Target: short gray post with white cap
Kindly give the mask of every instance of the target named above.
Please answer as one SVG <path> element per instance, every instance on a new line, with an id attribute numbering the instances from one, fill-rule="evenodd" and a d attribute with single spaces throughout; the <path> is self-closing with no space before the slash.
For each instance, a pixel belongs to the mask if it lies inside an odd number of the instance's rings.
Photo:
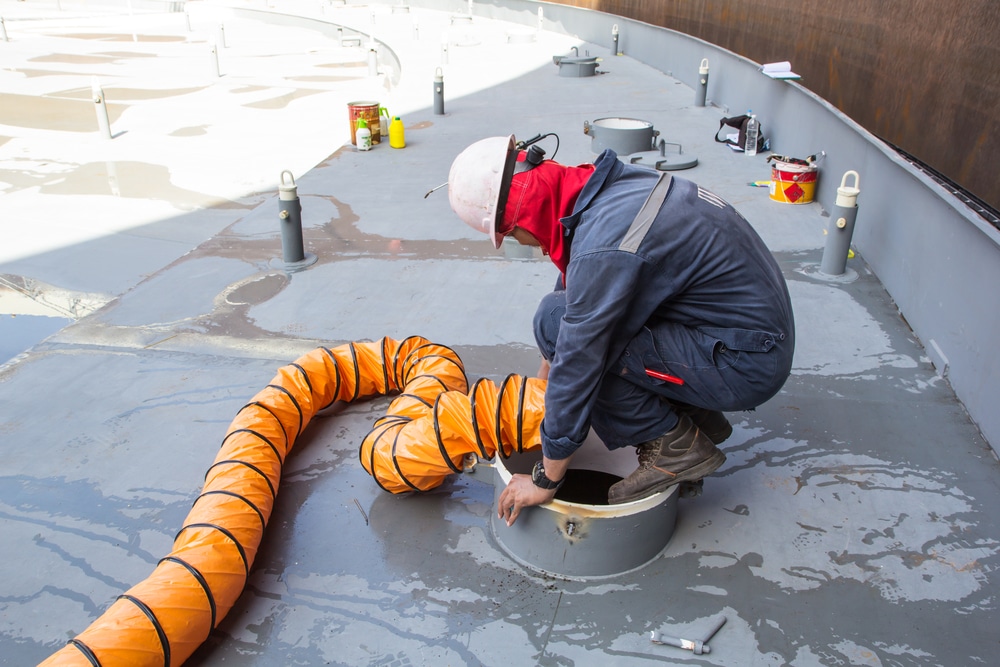
<path id="1" fill-rule="evenodd" d="M 445 115 L 444 104 L 444 84 L 442 68 L 438 67 L 436 70 L 434 80 L 434 91 L 433 102 L 434 114 L 439 115 Z"/>
<path id="2" fill-rule="evenodd" d="M 857 215 L 857 198 L 859 194 L 859 175 L 855 170 L 845 172 L 840 186 L 837 191 L 837 195 L 831 216 L 827 239 L 821 264 L 820 272 L 827 275 L 838 276 L 845 273 L 846 266 Z M 847 180 L 849 176 L 853 176 L 854 186 L 847 186 Z"/>
<path id="3" fill-rule="evenodd" d="M 110 139 L 114 138 L 111 131 L 104 92 L 97 78 L 98 77 L 92 77 L 92 97 L 95 104 L 96 114 L 100 131 L 105 138 Z"/>
<path id="4" fill-rule="evenodd" d="M 613 24 L 612 29 L 612 55 L 616 56 L 620 54 L 619 47 L 619 28 L 618 24 Z"/>
<path id="5" fill-rule="evenodd" d="M 215 78 L 221 77 L 221 73 L 218 54 L 218 47 L 216 41 L 210 38 L 208 43 L 210 48 L 210 56 L 209 60 L 210 72 Z"/>
<path id="6" fill-rule="evenodd" d="M 290 171 L 284 169 L 281 173 L 281 179 L 279 185 L 279 218 L 281 226 L 281 235 L 284 269 L 290 271 L 297 271 L 317 262 L 317 256 L 304 252 L 302 231 L 301 204 L 297 194 L 297 187 Z M 286 174 L 289 182 L 286 183 Z"/>
<path id="7" fill-rule="evenodd" d="M 699 81 L 696 90 L 695 106 L 703 107 L 706 106 L 707 90 L 709 71 L 708 58 L 703 58 L 700 64 L 699 71 Z"/>
<path id="8" fill-rule="evenodd" d="M 283 255 L 283 260 L 287 263 L 295 263 L 301 261 L 305 258 L 303 247 L 301 220 L 301 204 L 297 194 L 297 187 L 290 171 L 286 170 L 281 172 L 281 180 L 279 186 L 279 218 L 281 222 L 281 235 Z M 290 182 L 286 183 L 286 174 Z"/>
<path id="9" fill-rule="evenodd" d="M 368 67 L 369 76 L 374 77 L 378 77 L 378 46 L 374 34 L 369 36 Z"/>

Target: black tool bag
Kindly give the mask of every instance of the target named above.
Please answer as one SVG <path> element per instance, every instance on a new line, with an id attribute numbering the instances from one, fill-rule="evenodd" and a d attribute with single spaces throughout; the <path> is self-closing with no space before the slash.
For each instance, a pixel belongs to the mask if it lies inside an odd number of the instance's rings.
<path id="1" fill-rule="evenodd" d="M 747 113 L 737 116 L 720 119 L 720 127 L 715 137 L 716 142 L 738 146 L 741 150 L 745 148 L 746 140 L 746 130 L 750 117 Z M 758 117 L 758 129 L 757 152 L 765 151 L 769 145 L 763 131 L 763 127 Z M 737 141 L 735 142 L 728 138 L 720 138 L 720 135 L 725 127 L 738 128 L 739 132 Z"/>

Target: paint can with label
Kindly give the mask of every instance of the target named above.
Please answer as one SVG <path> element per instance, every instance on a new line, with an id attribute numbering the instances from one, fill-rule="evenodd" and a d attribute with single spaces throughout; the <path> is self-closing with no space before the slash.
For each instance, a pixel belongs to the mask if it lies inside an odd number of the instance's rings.
<path id="1" fill-rule="evenodd" d="M 357 137 L 358 119 L 365 119 L 368 128 L 371 132 L 371 145 L 380 143 L 380 129 L 379 106 L 378 102 L 358 101 L 348 103 L 348 108 L 351 138 L 351 143 L 356 146 L 358 145 Z"/>
<path id="2" fill-rule="evenodd" d="M 805 204 L 813 201 L 818 177 L 818 167 L 815 162 L 804 160 L 786 161 L 774 158 L 772 166 L 772 179 L 770 185 L 769 193 L 772 200 L 784 203 L 797 204 Z"/>

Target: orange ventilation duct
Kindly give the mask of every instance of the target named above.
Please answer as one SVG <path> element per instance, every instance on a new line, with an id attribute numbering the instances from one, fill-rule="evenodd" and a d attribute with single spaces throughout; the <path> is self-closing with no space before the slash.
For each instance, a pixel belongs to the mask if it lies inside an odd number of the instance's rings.
<path id="1" fill-rule="evenodd" d="M 461 472 L 467 455 L 488 458 L 540 446 L 539 429 L 543 414 L 544 381 L 511 374 L 500 386 L 480 379 L 466 396 L 468 384 L 461 361 L 452 350 L 415 336 L 398 342 L 388 338 L 369 343 L 351 343 L 331 349 L 318 348 L 279 370 L 275 378 L 235 415 L 202 489 L 175 540 L 173 550 L 161 560 L 150 576 L 119 597 L 104 614 L 41 665 L 47 666 L 164 667 L 181 666 L 232 608 L 244 588 L 274 504 L 284 461 L 296 440 L 317 412 L 333 404 L 400 392 L 363 442 L 360 454 L 363 466 L 382 488 L 393 493 L 433 489 L 453 473 Z"/>
<path id="2" fill-rule="evenodd" d="M 394 493 L 429 490 L 441 484 L 451 473 L 461 473 L 468 454 L 490 460 L 499 452 L 503 457 L 540 446 L 539 430 L 544 411 L 544 381 L 510 374 L 499 388 L 489 380 L 482 379 L 476 382 L 468 396 L 460 391 L 444 391 L 431 380 L 407 384 L 403 394 L 392 402 L 385 417 L 380 418 L 361 444 L 361 463 L 382 489 Z"/>

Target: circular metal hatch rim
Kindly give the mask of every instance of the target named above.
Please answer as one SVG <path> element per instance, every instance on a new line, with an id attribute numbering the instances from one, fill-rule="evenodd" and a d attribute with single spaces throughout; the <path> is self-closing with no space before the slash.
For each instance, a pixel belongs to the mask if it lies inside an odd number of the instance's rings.
<path id="1" fill-rule="evenodd" d="M 563 513 L 571 509 L 580 514 L 586 516 L 609 517 L 626 516 L 646 511 L 662 504 L 664 497 L 675 491 L 678 487 L 674 486 L 650 496 L 626 503 L 611 505 L 598 505 L 578 503 L 562 500 L 555 498 L 543 506 L 558 512 Z M 512 474 L 499 459 L 494 468 L 505 486 L 512 480 Z"/>
<path id="2" fill-rule="evenodd" d="M 509 527 L 495 512 L 491 512 L 490 532 L 502 551 L 515 562 L 529 570 L 549 577 L 573 581 L 596 581 L 609 579 L 640 570 L 661 556 L 672 537 L 676 523 L 678 486 L 674 485 L 651 496 L 627 503 L 612 505 L 593 505 L 555 499 L 541 506 L 524 508 L 517 523 Z M 497 457 L 494 467 L 494 503 L 513 476 L 501 457 Z M 578 536 L 569 537 L 564 524 L 581 524 L 590 529 Z M 591 550 L 588 554 L 574 559 L 570 550 L 575 545 Z M 656 525 L 654 530 L 643 530 L 635 525 L 645 520 Z M 503 530 L 515 531 L 502 534 Z"/>

